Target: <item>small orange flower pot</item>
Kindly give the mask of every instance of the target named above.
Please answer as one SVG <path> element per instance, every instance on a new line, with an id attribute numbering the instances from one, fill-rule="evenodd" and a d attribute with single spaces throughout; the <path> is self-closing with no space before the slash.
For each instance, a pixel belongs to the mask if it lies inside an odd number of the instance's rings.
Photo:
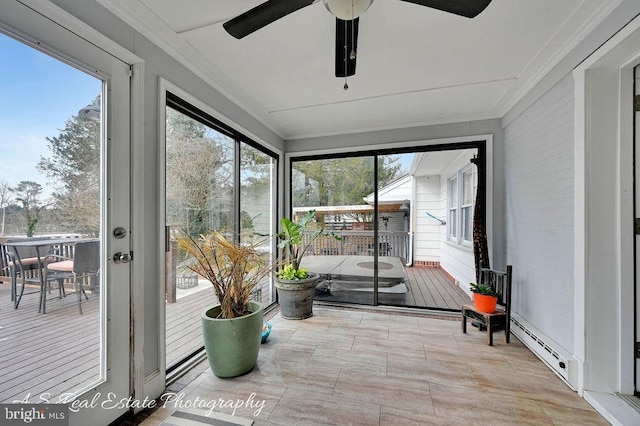
<path id="1" fill-rule="evenodd" d="M 474 293 L 474 303 L 477 311 L 485 313 L 493 313 L 496 311 L 497 297 L 494 296 L 484 295 L 478 293 Z"/>

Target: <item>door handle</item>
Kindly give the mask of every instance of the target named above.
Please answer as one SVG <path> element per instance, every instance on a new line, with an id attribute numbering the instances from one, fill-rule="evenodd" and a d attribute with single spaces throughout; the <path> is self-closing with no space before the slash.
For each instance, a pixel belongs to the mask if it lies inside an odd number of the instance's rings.
<path id="1" fill-rule="evenodd" d="M 118 264 L 125 263 L 129 263 L 132 259 L 132 257 L 130 253 L 126 253 L 118 252 L 113 255 L 113 259 L 114 263 Z"/>

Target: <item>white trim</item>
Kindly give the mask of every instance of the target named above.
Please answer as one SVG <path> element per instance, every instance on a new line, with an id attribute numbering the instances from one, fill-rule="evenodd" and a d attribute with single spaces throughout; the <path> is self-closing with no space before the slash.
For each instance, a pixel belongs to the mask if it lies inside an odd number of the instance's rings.
<path id="1" fill-rule="evenodd" d="M 624 401 L 616 396 L 609 393 L 604 393 L 589 391 L 584 391 L 584 399 L 591 405 L 610 423 L 614 426 L 623 426 L 636 425 L 640 424 L 640 413 Z"/>
<path id="2" fill-rule="evenodd" d="M 106 36 L 56 5 L 49 0 L 15 0 L 34 10 L 95 46 L 99 49 L 128 64 L 141 63 L 142 59 Z"/>
<path id="3" fill-rule="evenodd" d="M 241 133 L 245 136 L 249 138 L 282 157 L 284 153 L 283 151 L 258 136 L 243 126 L 232 120 L 222 113 L 213 108 L 206 103 L 195 96 L 184 90 L 164 77 L 160 77 L 161 82 L 164 92 L 168 91 L 172 93 L 197 108 L 205 112 L 226 125 Z M 158 124 L 164 127 L 164 121 Z M 166 102 L 166 93 L 164 95 Z"/>
<path id="4" fill-rule="evenodd" d="M 260 112 L 262 110 L 243 89 L 236 84 L 216 67 L 193 48 L 190 44 L 179 37 L 158 17 L 139 1 L 123 0 L 95 0 L 100 4 L 130 26 L 152 41 L 209 85 L 281 138 L 285 138 L 273 124 L 268 114 Z M 140 20 L 136 17 L 145 17 Z"/>
<path id="5" fill-rule="evenodd" d="M 633 392 L 635 359 L 633 353 L 635 315 L 634 306 L 633 209 L 633 139 L 632 124 L 633 66 L 640 63 L 640 19 L 637 17 L 574 70 L 575 90 L 575 184 L 574 285 L 575 357 L 579 362 L 579 392 L 604 415 L 610 415 L 612 406 L 620 404 L 618 399 L 602 398 L 598 396 L 618 392 L 629 394 Z M 603 189 L 595 177 L 615 180 L 615 191 L 603 204 L 615 199 L 615 214 L 607 220 L 614 223 L 615 235 L 602 235 L 603 213 L 608 206 L 598 207 Z M 608 265 L 603 273 L 594 264 L 595 256 L 603 251 L 601 244 L 612 245 L 614 249 L 603 262 Z M 612 312 L 615 316 L 614 333 L 602 326 Z M 605 170 L 601 162 L 615 160 L 615 170 Z M 614 290 L 603 299 L 600 290 L 603 284 Z M 601 154 L 615 149 L 615 156 L 603 159 Z M 615 364 L 611 369 L 612 357 Z"/>
<path id="6" fill-rule="evenodd" d="M 587 105 L 587 99 L 585 78 L 584 74 L 574 74 L 575 99 L 574 120 L 574 357 L 577 363 L 578 379 L 576 386 L 578 393 L 582 395 L 587 372 L 584 366 L 586 355 L 586 297 L 584 285 L 586 278 L 586 261 L 587 257 L 586 228 L 586 154 L 584 143 L 586 130 L 584 121 L 586 113 L 584 109 L 580 107 Z"/>
<path id="7" fill-rule="evenodd" d="M 584 22 L 572 38 L 563 43 L 563 47 L 545 62 L 545 66 L 540 69 L 534 76 L 529 79 L 527 84 L 521 87 L 516 94 L 512 96 L 512 100 L 498 111 L 498 116 L 507 118 L 502 127 L 506 127 L 515 117 L 505 117 L 518 103 L 566 57 L 593 31 L 597 28 L 597 26 L 619 6 L 623 0 L 615 0 L 613 1 L 603 1 L 596 13 L 590 16 L 588 21 Z M 580 19 L 577 15 L 577 10 L 566 20 L 576 19 Z M 545 48 L 552 47 L 548 45 L 539 53 L 544 53 Z"/>

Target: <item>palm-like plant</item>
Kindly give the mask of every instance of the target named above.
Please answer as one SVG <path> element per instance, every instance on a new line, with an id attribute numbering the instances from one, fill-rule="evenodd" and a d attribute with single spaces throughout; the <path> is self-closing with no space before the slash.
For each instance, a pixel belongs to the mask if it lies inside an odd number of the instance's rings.
<path id="1" fill-rule="evenodd" d="M 305 244 L 304 237 L 304 233 L 309 223 L 313 222 L 315 218 L 315 210 L 311 210 L 296 222 L 284 217 L 280 219 L 281 233 L 277 234 L 279 241 L 278 248 L 282 250 L 281 267 L 278 273 L 278 278 L 282 279 L 293 280 L 304 279 L 308 277 L 308 273 L 305 268 L 300 267 L 303 257 L 306 251 L 317 238 L 321 236 L 330 236 L 338 240 L 343 238 L 321 229 L 317 230 L 310 234 Z"/>
<path id="2" fill-rule="evenodd" d="M 196 237 L 184 232 L 178 237 L 178 247 L 191 257 L 187 265 L 190 270 L 211 282 L 221 307 L 220 318 L 236 318 L 247 314 L 252 292 L 271 271 L 268 261 L 261 256 L 258 250 L 261 242 L 249 244 L 237 244 L 228 240 L 220 231 L 213 231 Z"/>

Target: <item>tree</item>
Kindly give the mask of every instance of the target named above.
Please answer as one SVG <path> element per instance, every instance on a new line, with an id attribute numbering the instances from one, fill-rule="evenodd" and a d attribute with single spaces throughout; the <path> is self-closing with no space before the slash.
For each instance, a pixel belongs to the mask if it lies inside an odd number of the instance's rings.
<path id="1" fill-rule="evenodd" d="M 166 135 L 166 198 L 167 220 L 169 224 L 186 226 L 190 235 L 198 235 L 212 229 L 229 229 L 233 215 L 231 210 L 233 202 L 233 153 L 235 142 L 224 135 L 168 107 L 167 112 Z"/>
<path id="2" fill-rule="evenodd" d="M 57 137 L 46 138 L 50 152 L 50 157 L 42 157 L 37 166 L 38 170 L 44 172 L 51 182 L 57 182 L 53 195 L 54 202 L 53 219 L 58 224 L 58 229 L 97 235 L 100 228 L 100 122 L 91 120 L 74 115 L 65 121 L 65 126 Z M 97 97 L 94 103 L 99 102 Z"/>
<path id="3" fill-rule="evenodd" d="M 33 236 L 40 217 L 40 212 L 43 207 L 40 203 L 39 197 L 42 191 L 42 186 L 36 182 L 30 181 L 21 181 L 17 186 L 10 189 L 16 196 L 16 201 L 22 204 L 22 213 L 25 220 L 26 230 L 26 236 L 31 237 Z"/>
<path id="4" fill-rule="evenodd" d="M 360 205 L 365 204 L 363 198 L 374 191 L 374 171 L 373 156 L 361 157 L 302 161 L 294 163 L 294 177 L 292 182 L 294 202 L 294 206 L 301 207 L 349 205 Z M 381 188 L 399 177 L 401 165 L 397 163 L 399 158 L 392 156 L 378 156 L 378 181 Z"/>
<path id="5" fill-rule="evenodd" d="M 6 211 L 8 205 L 10 188 L 6 181 L 0 181 L 0 207 L 2 210 L 2 219 L 0 231 L 0 235 L 5 235 Z"/>

